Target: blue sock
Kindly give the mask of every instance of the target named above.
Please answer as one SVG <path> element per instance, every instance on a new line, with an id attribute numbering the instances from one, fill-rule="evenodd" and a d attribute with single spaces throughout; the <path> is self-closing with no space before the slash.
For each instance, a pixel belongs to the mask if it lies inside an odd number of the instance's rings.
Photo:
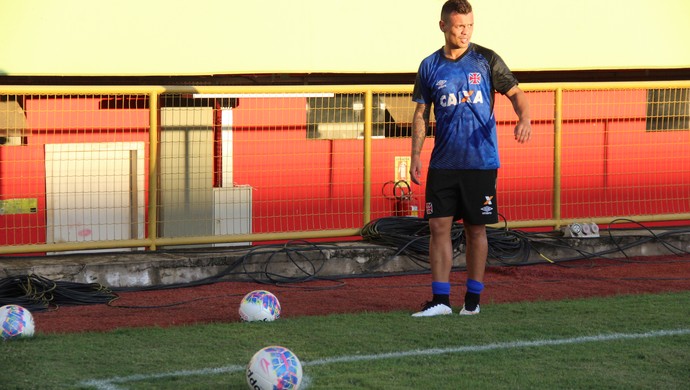
<path id="1" fill-rule="evenodd" d="M 484 284 L 480 282 L 472 279 L 467 279 L 467 284 L 466 282 L 467 287 L 467 291 L 474 294 L 480 294 L 484 288 Z"/>
<path id="2" fill-rule="evenodd" d="M 432 301 L 436 303 L 441 303 L 447 305 L 445 306 L 450 306 L 449 298 L 451 286 L 449 282 L 437 282 L 433 281 L 432 284 L 432 290 L 433 296 Z"/>
<path id="3" fill-rule="evenodd" d="M 449 282 L 434 282 L 436 281 L 432 282 L 432 293 L 436 295 L 450 295 L 451 286 Z"/>
<path id="4" fill-rule="evenodd" d="M 467 291 L 465 295 L 465 309 L 470 311 L 474 311 L 479 304 L 480 299 L 480 295 L 484 287 L 483 283 L 472 279 L 467 279 Z"/>

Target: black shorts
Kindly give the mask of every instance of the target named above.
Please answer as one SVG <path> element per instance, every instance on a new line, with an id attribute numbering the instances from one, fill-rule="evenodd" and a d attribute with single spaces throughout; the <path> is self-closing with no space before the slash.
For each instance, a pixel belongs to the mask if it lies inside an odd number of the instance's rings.
<path id="1" fill-rule="evenodd" d="M 466 223 L 480 225 L 498 223 L 498 214 L 496 196 L 496 190 L 497 170 L 456 170 L 430 169 L 427 175 L 425 213 L 425 218 L 432 218 L 453 216 L 455 220 L 463 219 Z"/>

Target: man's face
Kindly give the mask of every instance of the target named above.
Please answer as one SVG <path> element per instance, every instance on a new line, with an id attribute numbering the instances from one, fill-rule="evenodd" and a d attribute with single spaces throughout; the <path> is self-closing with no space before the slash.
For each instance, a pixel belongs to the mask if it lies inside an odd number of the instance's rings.
<path id="1" fill-rule="evenodd" d="M 473 30 L 473 13 L 465 14 L 461 14 L 454 12 L 449 16 L 447 21 L 441 20 L 439 24 L 441 29 L 444 33 L 446 45 L 451 49 L 466 49 L 469 45 Z"/>

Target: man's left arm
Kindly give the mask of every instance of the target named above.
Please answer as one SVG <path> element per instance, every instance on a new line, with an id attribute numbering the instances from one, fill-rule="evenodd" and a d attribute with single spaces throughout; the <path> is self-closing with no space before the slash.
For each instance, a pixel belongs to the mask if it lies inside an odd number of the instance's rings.
<path id="1" fill-rule="evenodd" d="M 518 117 L 518 122 L 514 130 L 514 135 L 517 142 L 524 143 L 530 140 L 531 136 L 531 123 L 529 103 L 526 94 L 518 86 L 514 86 L 505 94 L 511 102 L 514 110 Z"/>

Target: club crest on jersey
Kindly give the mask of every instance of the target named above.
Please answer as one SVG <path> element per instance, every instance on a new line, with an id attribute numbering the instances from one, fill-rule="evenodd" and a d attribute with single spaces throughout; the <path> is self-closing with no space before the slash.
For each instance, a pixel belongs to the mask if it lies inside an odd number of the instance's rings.
<path id="1" fill-rule="evenodd" d="M 454 93 L 450 93 L 446 95 L 441 95 L 439 102 L 440 106 L 445 107 L 453 106 L 461 103 L 476 104 L 480 104 L 484 102 L 483 97 L 481 90 L 470 90 L 468 91 L 461 91 L 456 94 Z"/>
<path id="2" fill-rule="evenodd" d="M 476 72 L 472 72 L 474 73 L 470 73 L 468 77 L 468 81 L 470 85 L 477 85 L 481 83 L 481 74 Z"/>

